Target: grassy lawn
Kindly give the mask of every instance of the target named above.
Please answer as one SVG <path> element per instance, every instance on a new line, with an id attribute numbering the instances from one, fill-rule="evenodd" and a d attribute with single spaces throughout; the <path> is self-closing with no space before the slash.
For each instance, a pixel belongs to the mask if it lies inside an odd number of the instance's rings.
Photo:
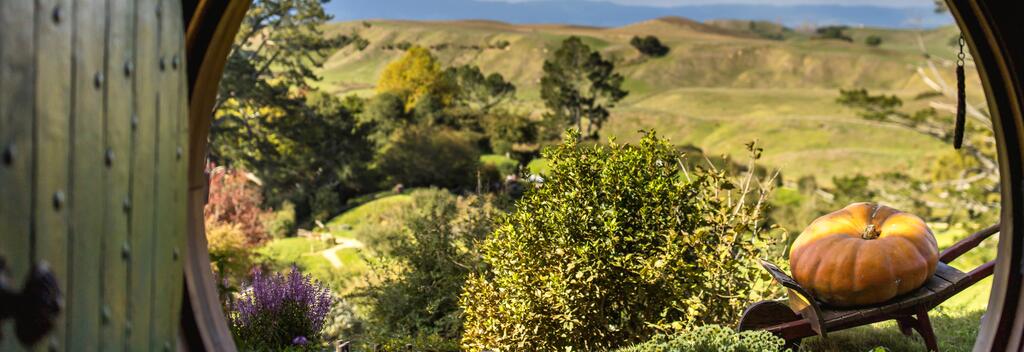
<path id="1" fill-rule="evenodd" d="M 344 294 L 349 292 L 354 281 L 362 277 L 369 269 L 358 248 L 349 248 L 339 249 L 333 252 L 341 263 L 341 267 L 334 267 L 323 253 L 335 245 L 321 241 L 305 238 L 295 237 L 275 240 L 258 249 L 257 253 L 266 258 L 282 269 L 290 265 L 296 265 L 305 273 L 326 284 L 336 292 Z"/>
<path id="2" fill-rule="evenodd" d="M 370 201 L 351 209 L 329 221 L 326 225 L 329 230 L 337 237 L 352 238 L 360 241 L 367 242 L 372 239 L 372 234 L 368 234 L 360 230 L 367 225 L 377 226 L 384 222 L 391 221 L 390 216 L 400 211 L 405 207 L 411 204 L 412 199 L 406 191 L 404 194 L 393 195 L 389 195 Z"/>
<path id="3" fill-rule="evenodd" d="M 481 164 L 488 165 L 493 165 L 503 176 L 513 174 L 516 172 L 519 166 L 519 162 L 516 160 L 503 155 L 488 154 L 490 155 L 481 155 L 480 160 Z"/>

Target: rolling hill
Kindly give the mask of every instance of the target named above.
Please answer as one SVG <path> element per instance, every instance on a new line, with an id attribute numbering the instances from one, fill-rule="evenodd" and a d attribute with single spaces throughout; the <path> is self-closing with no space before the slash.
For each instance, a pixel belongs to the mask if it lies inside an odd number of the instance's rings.
<path id="1" fill-rule="evenodd" d="M 811 174 L 828 183 L 832 176 L 857 173 L 874 174 L 896 170 L 920 172 L 942 153 L 952 153 L 952 148 L 927 137 L 909 131 L 860 119 L 850 110 L 835 103 L 839 88 L 865 88 L 903 97 L 909 109 L 925 107 L 928 101 L 914 98 L 931 89 L 918 70 L 928 70 L 921 48 L 925 48 L 938 64 L 935 70 L 944 82 L 953 82 L 951 38 L 957 36 L 956 28 L 948 27 L 919 31 L 853 27 L 846 32 L 854 41 L 816 39 L 810 34 L 788 30 L 782 40 L 766 38 L 763 30 L 773 26 L 745 21 L 716 21 L 700 22 L 678 17 L 664 17 L 612 28 L 565 25 L 531 25 L 479 20 L 437 21 L 376 20 L 333 23 L 326 28 L 327 34 L 358 33 L 372 43 L 366 50 L 343 49 L 330 56 L 320 73 L 324 78 L 319 87 L 338 95 L 372 95 L 375 82 L 386 64 L 403 54 L 393 47 L 403 43 L 427 47 L 447 65 L 475 64 L 485 72 L 497 72 L 513 81 L 519 89 L 516 109 L 537 115 L 543 108 L 538 96 L 543 61 L 567 36 L 577 36 L 615 62 L 617 70 L 627 78 L 625 84 L 631 95 L 616 107 L 602 134 L 626 142 L 639 139 L 638 130 L 655 130 L 679 144 L 693 144 L 710 152 L 744 156 L 744 143 L 757 138 L 766 149 L 764 162 L 782 169 L 788 180 Z M 643 58 L 627 42 L 635 35 L 656 35 L 673 50 L 664 58 Z M 977 75 L 970 75 L 969 89 L 976 104 L 983 105 Z M 868 35 L 880 36 L 884 42 L 876 48 L 863 44 Z M 507 40 L 507 48 L 496 45 Z"/>

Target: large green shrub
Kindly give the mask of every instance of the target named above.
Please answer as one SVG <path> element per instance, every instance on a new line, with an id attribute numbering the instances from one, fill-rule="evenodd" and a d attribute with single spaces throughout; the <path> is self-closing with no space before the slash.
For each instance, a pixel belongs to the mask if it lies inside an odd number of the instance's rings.
<path id="1" fill-rule="evenodd" d="M 721 171 L 699 169 L 685 170 L 680 167 L 679 154 L 671 144 L 649 133 L 636 145 L 609 145 L 579 146 L 576 132 L 567 135 L 562 145 L 544 152 L 551 166 L 543 186 L 527 193 L 483 245 L 482 252 L 491 269 L 468 280 L 461 299 L 465 312 L 464 348 L 470 350 L 605 350 L 642 341 L 661 331 L 708 323 L 732 324 L 746 304 L 756 295 L 755 284 L 764 278 L 754 261 L 768 252 L 770 241 L 762 226 L 766 191 L 753 191 L 749 177 L 739 185 Z"/>
<path id="2" fill-rule="evenodd" d="M 699 327 L 673 335 L 658 335 L 649 341 L 633 346 L 617 350 L 616 352 L 777 352 L 783 350 L 784 340 L 765 331 L 747 331 L 738 333 L 729 328 L 716 325 L 708 325 Z"/>
<path id="3" fill-rule="evenodd" d="M 391 142 L 380 151 L 376 161 L 377 170 L 384 175 L 385 181 L 388 185 L 402 184 L 408 187 L 434 186 L 453 189 L 475 187 L 480 154 L 472 139 L 467 133 L 441 128 L 425 126 L 415 126 L 396 133 L 391 137 Z"/>
<path id="4" fill-rule="evenodd" d="M 415 344 L 416 350 L 457 351 L 462 329 L 461 310 L 459 306 L 459 296 L 462 286 L 471 272 L 479 271 L 482 264 L 477 247 L 493 229 L 493 218 L 499 213 L 487 198 L 474 196 L 459 197 L 441 189 L 413 190 L 411 204 L 393 215 L 401 225 L 394 228 L 383 228 L 379 235 L 391 245 L 380 254 L 389 260 L 374 271 L 376 276 L 361 294 L 368 302 L 368 320 L 373 334 L 372 339 L 384 346 L 403 346 L 407 343 Z"/>

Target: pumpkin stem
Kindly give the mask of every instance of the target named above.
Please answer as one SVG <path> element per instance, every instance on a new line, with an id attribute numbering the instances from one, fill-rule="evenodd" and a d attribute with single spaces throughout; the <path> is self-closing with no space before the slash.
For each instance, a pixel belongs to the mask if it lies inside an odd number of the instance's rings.
<path id="1" fill-rule="evenodd" d="M 863 233 L 862 234 L 862 238 L 868 240 L 872 240 L 878 238 L 880 234 L 877 230 L 874 224 L 869 224 L 865 229 Z"/>

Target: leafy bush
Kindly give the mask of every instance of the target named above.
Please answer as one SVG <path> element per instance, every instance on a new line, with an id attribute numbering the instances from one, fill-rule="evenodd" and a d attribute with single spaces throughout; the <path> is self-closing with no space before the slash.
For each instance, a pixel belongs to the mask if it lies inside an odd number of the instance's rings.
<path id="1" fill-rule="evenodd" d="M 309 277 L 299 272 L 296 267 L 286 274 L 267 274 L 257 271 L 254 276 L 251 286 L 236 300 L 229 318 L 234 335 L 244 350 L 276 350 L 291 346 L 314 345 L 319 344 L 326 316 L 333 303 L 333 298 L 329 290 L 321 286 Z"/>
<path id="2" fill-rule="evenodd" d="M 379 234 L 393 244 L 381 254 L 389 260 L 388 265 L 381 265 L 375 272 L 378 279 L 363 292 L 370 302 L 369 321 L 379 343 L 402 346 L 397 342 L 416 341 L 417 350 L 439 351 L 444 350 L 457 351 L 462 331 L 461 310 L 459 306 L 459 294 L 470 272 L 479 271 L 482 264 L 476 247 L 492 230 L 492 220 L 498 212 L 487 199 L 473 196 L 458 197 L 443 189 L 414 190 L 412 205 L 400 213 L 402 226 L 391 233 Z"/>
<path id="3" fill-rule="evenodd" d="M 843 32 L 849 27 L 845 26 L 824 26 L 826 27 L 821 27 L 816 30 L 817 38 L 824 39 L 835 39 L 850 42 L 854 40 Z"/>
<path id="4" fill-rule="evenodd" d="M 339 298 L 335 298 L 334 303 L 326 316 L 322 336 L 325 341 L 334 341 L 345 340 L 347 336 L 352 336 L 361 333 L 364 328 L 364 324 L 356 312 L 356 308 L 350 301 Z"/>
<path id="5" fill-rule="evenodd" d="M 871 35 L 866 38 L 865 43 L 870 46 L 874 47 L 878 47 L 882 44 L 883 40 L 880 36 L 875 35 Z"/>
<path id="6" fill-rule="evenodd" d="M 494 153 L 501 154 L 511 152 L 514 144 L 536 142 L 539 136 L 539 126 L 527 116 L 505 112 L 496 112 L 484 116 L 482 120 L 483 128 L 485 133 L 489 139 L 491 147 Z"/>
<path id="7" fill-rule="evenodd" d="M 279 210 L 264 214 L 263 225 L 270 237 L 274 239 L 279 239 L 289 237 L 296 225 L 296 217 L 294 204 L 288 201 L 284 201 Z"/>
<path id="8" fill-rule="evenodd" d="M 224 225 L 236 225 L 244 236 L 246 244 L 255 245 L 264 242 L 268 237 L 262 221 L 263 212 L 261 208 L 262 200 L 258 186 L 252 181 L 244 170 L 218 167 L 210 171 L 209 192 L 209 198 L 204 210 L 205 223 L 207 228 L 214 228 Z"/>
<path id="9" fill-rule="evenodd" d="M 746 331 L 738 333 L 729 328 L 716 325 L 707 325 L 672 335 L 659 335 L 647 342 L 630 347 L 617 350 L 617 352 L 775 352 L 782 351 L 785 341 L 765 331 Z"/>
<path id="10" fill-rule="evenodd" d="M 386 184 L 402 184 L 407 187 L 434 186 L 454 189 L 459 188 L 474 188 L 476 181 L 476 172 L 479 162 L 480 153 L 467 133 L 447 129 L 419 126 L 400 131 L 392 136 L 391 142 L 381 150 L 376 162 L 378 170 L 384 175 Z"/>
<path id="11" fill-rule="evenodd" d="M 759 297 L 755 286 L 765 279 L 754 260 L 767 255 L 772 241 L 762 227 L 767 190 L 752 190 L 750 178 L 738 184 L 717 169 L 682 170 L 677 149 L 651 132 L 636 145 L 609 145 L 579 146 L 577 131 L 567 135 L 562 145 L 544 152 L 551 166 L 543 186 L 529 191 L 501 221 L 481 249 L 488 271 L 470 276 L 461 299 L 465 312 L 463 347 L 469 350 L 605 350 L 644 340 L 660 331 L 710 323 L 732 324 L 750 300 Z"/>
<path id="12" fill-rule="evenodd" d="M 237 292 L 237 288 L 248 275 L 249 271 L 252 267 L 256 258 L 247 243 L 247 239 L 240 225 L 218 223 L 206 230 L 211 268 L 218 278 L 219 293 L 223 302 L 227 302 L 231 295 Z"/>
<path id="13" fill-rule="evenodd" d="M 668 54 L 671 48 L 665 47 L 656 36 L 649 35 L 645 37 L 634 36 L 629 43 L 645 56 L 654 57 L 662 57 Z"/>

